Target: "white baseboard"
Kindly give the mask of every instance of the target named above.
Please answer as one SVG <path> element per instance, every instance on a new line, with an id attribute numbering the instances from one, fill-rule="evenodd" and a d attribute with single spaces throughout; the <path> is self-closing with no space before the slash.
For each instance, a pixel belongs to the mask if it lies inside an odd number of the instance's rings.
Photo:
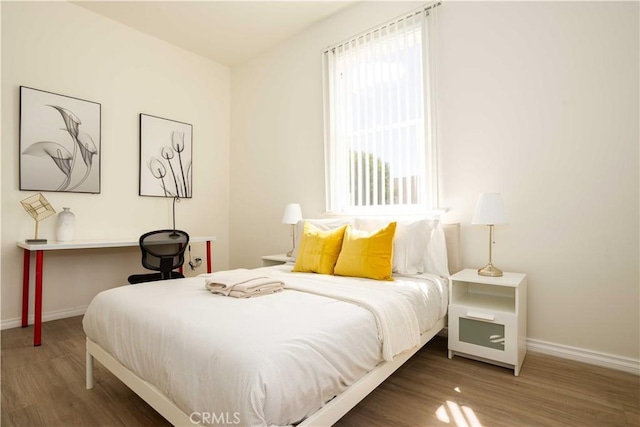
<path id="1" fill-rule="evenodd" d="M 529 338 L 527 341 L 527 350 L 533 352 L 541 353 L 603 367 L 628 372 L 640 376 L 640 360 L 624 357 L 589 350 L 537 340 Z"/>
<path id="2" fill-rule="evenodd" d="M 68 309 L 43 313 L 42 320 L 43 322 L 77 316 L 82 315 L 86 312 L 87 306 L 77 307 L 72 309 Z M 22 322 L 21 317 L 16 318 L 3 320 L 0 323 L 0 330 L 10 329 L 12 328 L 21 327 Z M 32 313 L 28 317 L 28 321 L 29 325 L 33 325 L 35 321 L 35 317 Z"/>
<path id="3" fill-rule="evenodd" d="M 561 358 L 572 360 L 603 367 L 628 372 L 640 376 L 640 360 L 613 355 L 554 343 L 528 338 L 527 341 L 527 351 L 545 354 Z M 448 329 L 446 326 L 438 335 L 448 337 Z"/>

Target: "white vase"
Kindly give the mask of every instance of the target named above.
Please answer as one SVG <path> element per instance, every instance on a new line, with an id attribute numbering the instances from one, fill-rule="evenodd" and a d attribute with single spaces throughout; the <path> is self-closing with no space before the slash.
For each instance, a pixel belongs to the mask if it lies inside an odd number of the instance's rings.
<path id="1" fill-rule="evenodd" d="M 63 207 L 63 211 L 58 214 L 57 216 L 56 237 L 57 241 L 63 242 L 72 241 L 74 238 L 75 226 L 75 222 L 76 218 L 74 213 L 69 210 L 71 209 L 67 207 Z"/>

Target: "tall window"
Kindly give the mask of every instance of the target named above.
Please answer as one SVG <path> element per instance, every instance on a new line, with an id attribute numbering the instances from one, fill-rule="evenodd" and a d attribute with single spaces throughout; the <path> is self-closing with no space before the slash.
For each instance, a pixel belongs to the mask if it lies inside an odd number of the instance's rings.
<path id="1" fill-rule="evenodd" d="M 334 213 L 383 212 L 418 212 L 434 208 L 436 203 L 437 175 L 433 120 L 433 97 L 430 83 L 432 67 L 429 56 L 429 9 L 422 9 L 326 50 L 323 54 L 325 101 L 325 151 L 327 198 L 327 210 Z"/>

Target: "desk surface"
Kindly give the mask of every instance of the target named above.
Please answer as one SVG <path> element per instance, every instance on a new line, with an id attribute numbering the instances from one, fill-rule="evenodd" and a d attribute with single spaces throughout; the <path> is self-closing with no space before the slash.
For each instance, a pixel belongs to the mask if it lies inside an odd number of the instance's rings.
<path id="1" fill-rule="evenodd" d="M 139 237 L 134 239 L 127 238 L 119 239 L 99 239 L 77 240 L 66 242 L 51 241 L 43 244 L 32 244 L 21 241 L 17 242 L 18 247 L 31 251 L 35 251 L 73 249 L 87 249 L 98 248 L 121 247 L 139 246 Z M 192 243 L 212 241 L 216 240 L 216 236 L 190 236 L 189 242 Z"/>

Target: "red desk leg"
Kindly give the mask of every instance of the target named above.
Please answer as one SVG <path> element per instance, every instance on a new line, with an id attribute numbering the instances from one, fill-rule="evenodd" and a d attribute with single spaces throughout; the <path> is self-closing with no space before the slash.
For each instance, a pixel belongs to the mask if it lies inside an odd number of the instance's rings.
<path id="1" fill-rule="evenodd" d="M 34 340 L 34 346 L 41 346 L 41 334 L 42 312 L 42 291 L 43 269 L 43 257 L 44 255 L 42 250 L 36 250 L 36 269 L 35 278 L 36 282 L 35 291 L 35 311 L 34 315 L 35 319 Z"/>
<path id="2" fill-rule="evenodd" d="M 207 261 L 207 273 L 211 273 L 212 272 L 211 263 L 211 243 L 210 241 L 206 241 L 206 245 Z"/>
<path id="3" fill-rule="evenodd" d="M 23 251 L 23 279 L 22 302 L 22 326 L 23 328 L 28 326 L 28 316 L 29 294 L 29 285 L 30 263 L 30 258 L 31 252 L 25 248 Z"/>

